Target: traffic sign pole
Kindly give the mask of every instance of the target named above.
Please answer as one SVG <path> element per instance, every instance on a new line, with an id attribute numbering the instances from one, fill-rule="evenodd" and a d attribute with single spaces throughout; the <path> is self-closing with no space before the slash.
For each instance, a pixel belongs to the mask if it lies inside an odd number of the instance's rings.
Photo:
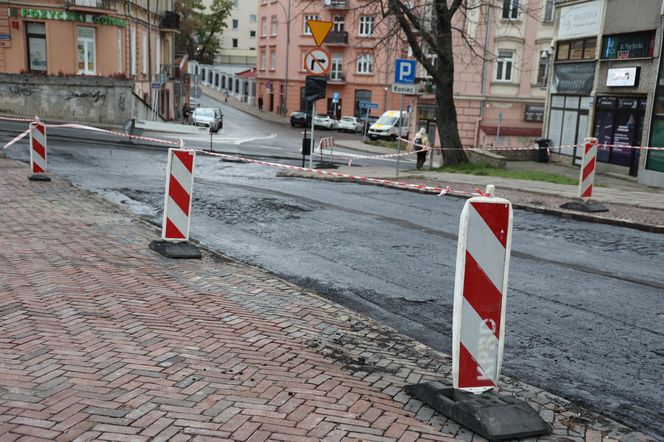
<path id="1" fill-rule="evenodd" d="M 399 176 L 400 151 L 401 139 L 402 128 L 403 120 L 403 95 L 400 95 L 400 107 L 399 128 L 399 132 L 397 138 L 397 153 L 396 172 L 396 176 Z"/>
<path id="2" fill-rule="evenodd" d="M 312 101 L 312 120 L 311 133 L 310 146 L 309 165 L 309 169 L 313 168 L 313 164 L 314 144 L 314 130 L 315 126 L 316 106 L 316 101 Z"/>
<path id="3" fill-rule="evenodd" d="M 367 105 L 367 114 L 365 126 L 364 136 L 363 141 L 366 141 L 367 134 L 369 129 L 369 119 L 370 109 Z"/>

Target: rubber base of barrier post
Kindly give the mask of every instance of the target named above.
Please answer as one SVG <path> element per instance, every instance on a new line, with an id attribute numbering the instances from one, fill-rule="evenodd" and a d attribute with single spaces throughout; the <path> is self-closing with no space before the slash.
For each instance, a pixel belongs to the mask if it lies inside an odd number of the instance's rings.
<path id="1" fill-rule="evenodd" d="M 607 212 L 610 210 L 599 202 L 591 200 L 575 199 L 561 205 L 560 207 L 564 209 L 583 212 L 588 212 L 592 213 L 597 212 Z"/>
<path id="2" fill-rule="evenodd" d="M 154 240 L 149 244 L 149 248 L 159 253 L 168 258 L 175 259 L 201 259 L 202 255 L 198 248 L 187 241 L 176 242 L 163 240 Z"/>
<path id="3" fill-rule="evenodd" d="M 405 391 L 430 406 L 445 416 L 474 432 L 491 441 L 522 438 L 551 434 L 552 429 L 527 402 L 515 398 L 511 396 L 499 395 L 489 391 L 481 394 L 474 394 L 452 388 L 451 384 L 443 380 L 409 385 L 405 387 Z"/>
<path id="4" fill-rule="evenodd" d="M 336 169 L 339 167 L 333 163 L 324 161 L 318 163 L 313 167 L 316 169 Z"/>
<path id="5" fill-rule="evenodd" d="M 51 178 L 45 175 L 41 174 L 32 174 L 28 176 L 28 180 L 31 181 L 50 182 L 51 180 Z"/>

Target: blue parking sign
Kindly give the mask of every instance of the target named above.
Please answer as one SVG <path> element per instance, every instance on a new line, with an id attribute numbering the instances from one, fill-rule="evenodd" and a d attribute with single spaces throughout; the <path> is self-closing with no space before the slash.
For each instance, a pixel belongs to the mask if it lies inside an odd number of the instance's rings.
<path id="1" fill-rule="evenodd" d="M 333 93 L 332 102 L 334 103 L 338 103 L 339 101 L 340 96 L 339 92 L 335 92 Z"/>
<path id="2" fill-rule="evenodd" d="M 404 84 L 414 84 L 416 79 L 416 60 L 396 59 L 395 76 L 395 83 Z"/>

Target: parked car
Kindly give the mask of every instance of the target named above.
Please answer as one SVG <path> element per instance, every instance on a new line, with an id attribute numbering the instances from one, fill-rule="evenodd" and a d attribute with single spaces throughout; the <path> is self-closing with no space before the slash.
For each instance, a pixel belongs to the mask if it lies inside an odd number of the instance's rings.
<path id="1" fill-rule="evenodd" d="M 378 120 L 378 117 L 373 116 L 369 116 L 367 120 L 367 118 L 366 113 L 365 115 L 361 115 L 356 117 L 359 121 L 363 123 L 365 129 L 367 129 Z"/>
<path id="2" fill-rule="evenodd" d="M 194 109 L 191 118 L 192 124 L 196 126 L 209 127 L 212 132 L 217 132 L 223 128 L 223 114 L 219 108 L 199 108 Z"/>
<path id="3" fill-rule="evenodd" d="M 364 122 L 356 117 L 348 116 L 344 116 L 339 120 L 338 129 L 341 132 L 345 132 L 362 133 L 364 128 Z"/>
<path id="4" fill-rule="evenodd" d="M 314 126 L 324 128 L 330 130 L 338 128 L 338 121 L 332 118 L 327 115 L 318 115 L 314 117 Z"/>
<path id="5" fill-rule="evenodd" d="M 293 112 L 290 116 L 290 123 L 292 127 L 300 126 L 305 127 L 310 126 L 311 122 L 311 118 L 307 113 L 303 112 Z"/>

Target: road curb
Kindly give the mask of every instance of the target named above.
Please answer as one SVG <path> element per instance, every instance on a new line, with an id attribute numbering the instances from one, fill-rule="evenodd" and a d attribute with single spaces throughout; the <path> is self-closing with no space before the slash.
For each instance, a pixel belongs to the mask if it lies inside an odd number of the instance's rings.
<path id="1" fill-rule="evenodd" d="M 556 216 L 563 218 L 630 228 L 653 233 L 664 233 L 664 225 L 656 225 L 636 222 L 624 219 L 618 219 L 578 212 L 560 209 L 542 207 L 528 204 L 512 202 L 514 208 L 542 214 L 547 214 Z M 277 177 L 292 177 L 314 179 L 336 182 L 346 182 L 383 187 L 405 191 L 429 194 L 438 195 L 438 192 L 425 189 L 395 187 L 382 183 L 359 180 L 351 178 L 333 176 L 315 175 L 290 170 L 277 172 Z M 448 194 L 444 196 L 449 196 L 457 198 L 466 199 L 467 197 L 460 195 Z M 377 178 L 389 180 L 394 178 Z M 513 190 L 522 190 L 520 189 L 510 189 Z"/>

